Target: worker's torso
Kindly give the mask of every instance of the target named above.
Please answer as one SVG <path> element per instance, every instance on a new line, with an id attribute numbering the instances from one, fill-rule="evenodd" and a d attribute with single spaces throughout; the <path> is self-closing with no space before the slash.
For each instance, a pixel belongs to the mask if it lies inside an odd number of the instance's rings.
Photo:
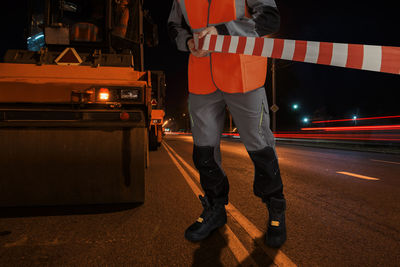
<path id="1" fill-rule="evenodd" d="M 242 93 L 256 89 L 264 85 L 267 66 L 267 62 L 266 58 L 252 56 L 217 53 L 213 53 L 209 56 L 200 58 L 190 55 L 189 64 L 189 92 L 197 94 L 208 94 L 213 92 L 218 89 L 228 93 Z M 186 21 L 195 34 L 208 26 L 224 23 L 247 16 L 247 11 L 246 0 L 180 0 L 180 5 Z"/>

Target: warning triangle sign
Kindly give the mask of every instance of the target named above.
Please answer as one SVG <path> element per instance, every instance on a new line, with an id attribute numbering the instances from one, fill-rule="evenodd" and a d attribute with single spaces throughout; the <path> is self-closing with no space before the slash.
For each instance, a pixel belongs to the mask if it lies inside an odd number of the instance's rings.
<path id="1" fill-rule="evenodd" d="M 56 64 L 61 65 L 79 65 L 82 63 L 82 59 L 81 58 L 78 54 L 74 48 L 66 48 L 55 60 Z"/>

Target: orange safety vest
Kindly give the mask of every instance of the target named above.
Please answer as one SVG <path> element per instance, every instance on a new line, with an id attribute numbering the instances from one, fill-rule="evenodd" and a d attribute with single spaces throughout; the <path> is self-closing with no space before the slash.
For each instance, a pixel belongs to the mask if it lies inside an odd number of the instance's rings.
<path id="1" fill-rule="evenodd" d="M 200 58 L 190 55 L 188 68 L 189 92 L 196 94 L 209 94 L 219 89 L 228 93 L 244 93 L 262 87 L 265 83 L 267 68 L 267 59 L 262 57 L 219 53 L 211 53 L 210 57 L 204 57 Z M 196 32 L 210 25 L 214 25 L 238 19 L 244 16 L 248 16 L 246 0 L 242 0 L 245 4 L 236 6 L 237 0 L 180 0 L 180 5 L 183 13 L 190 27 Z"/>

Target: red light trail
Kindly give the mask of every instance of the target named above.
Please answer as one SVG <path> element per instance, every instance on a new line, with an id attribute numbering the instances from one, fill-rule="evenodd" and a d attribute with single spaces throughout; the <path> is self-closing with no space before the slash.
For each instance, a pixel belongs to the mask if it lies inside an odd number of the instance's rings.
<path id="1" fill-rule="evenodd" d="M 400 125 L 383 125 L 379 126 L 359 126 L 339 127 L 328 127 L 308 128 L 303 128 L 300 130 L 307 131 L 367 131 L 371 130 L 375 131 L 378 130 L 382 131 L 391 130 L 400 130 Z"/>
<path id="2" fill-rule="evenodd" d="M 274 133 L 275 138 L 298 139 L 306 139 L 329 140 L 337 140 L 360 141 L 373 141 L 400 142 L 400 134 L 394 133 L 396 134 L 378 133 L 348 133 L 344 134 L 334 133 L 312 133 L 290 132 L 280 132 L 278 133 Z M 167 134 L 178 135 L 187 135 L 185 136 L 191 135 L 190 133 L 174 132 L 170 132 Z M 222 133 L 222 136 L 235 136 L 239 137 L 240 135 L 237 133 Z"/>
<path id="3" fill-rule="evenodd" d="M 333 120 L 317 121 L 313 121 L 310 123 L 316 123 L 314 124 L 321 123 L 325 123 L 338 122 L 351 121 L 368 120 L 388 119 L 393 118 L 400 118 L 400 115 L 395 115 L 397 116 L 390 116 L 372 117 L 363 118 L 349 119 L 345 119 Z"/>
<path id="4" fill-rule="evenodd" d="M 400 142 L 400 134 L 389 135 L 381 134 L 325 134 L 300 134 L 292 133 L 294 134 L 286 133 L 284 134 L 280 133 L 276 133 L 273 135 L 277 138 L 300 139 L 307 139 L 330 140 L 338 140 L 371 141 L 383 141 Z"/>

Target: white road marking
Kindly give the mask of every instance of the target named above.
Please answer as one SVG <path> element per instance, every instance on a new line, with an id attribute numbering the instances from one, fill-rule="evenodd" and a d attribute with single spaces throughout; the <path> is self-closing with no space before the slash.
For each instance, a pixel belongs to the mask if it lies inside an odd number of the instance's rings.
<path id="1" fill-rule="evenodd" d="M 230 202 L 226 207 L 227 212 L 234 218 L 249 235 L 253 239 L 257 242 L 257 243 L 274 262 L 277 266 L 297 266 L 280 250 L 272 249 L 268 247 L 264 244 L 263 239 L 264 233 L 261 231 L 251 222 L 233 205 Z M 192 167 L 181 157 L 177 154 L 173 148 L 169 146 L 166 142 L 163 142 L 163 146 L 167 148 L 167 152 L 171 151 L 174 155 L 196 179 L 199 183 L 200 179 L 198 172 Z M 179 166 L 178 169 L 183 167 Z M 175 164 L 175 159 L 173 159 L 173 160 Z M 186 175 L 188 175 L 186 171 Z"/>
<path id="2" fill-rule="evenodd" d="M 385 163 L 396 164 L 400 165 L 400 162 L 385 161 L 383 160 L 369 159 L 372 161 Z"/>
<path id="3" fill-rule="evenodd" d="M 362 179 L 369 180 L 381 180 L 378 178 L 370 177 L 358 174 L 351 173 L 347 172 L 345 172 L 339 171 L 341 172 L 337 172 L 337 173 L 350 176 Z"/>
<path id="4" fill-rule="evenodd" d="M 233 232 L 230 227 L 226 224 L 220 231 L 227 236 L 228 246 L 232 252 L 237 261 L 240 263 L 247 259 L 252 265 L 256 266 L 255 261 L 251 258 L 250 254 L 244 246 Z M 183 168 L 175 158 L 176 154 L 177 155 L 175 151 L 172 151 L 172 148 L 168 147 L 164 141 L 163 145 L 169 155 L 171 159 L 185 179 L 188 184 L 196 196 L 198 195 L 202 195 L 203 193 L 200 188 L 196 185 L 190 176 Z M 174 155 L 173 157 L 172 152 Z"/>

